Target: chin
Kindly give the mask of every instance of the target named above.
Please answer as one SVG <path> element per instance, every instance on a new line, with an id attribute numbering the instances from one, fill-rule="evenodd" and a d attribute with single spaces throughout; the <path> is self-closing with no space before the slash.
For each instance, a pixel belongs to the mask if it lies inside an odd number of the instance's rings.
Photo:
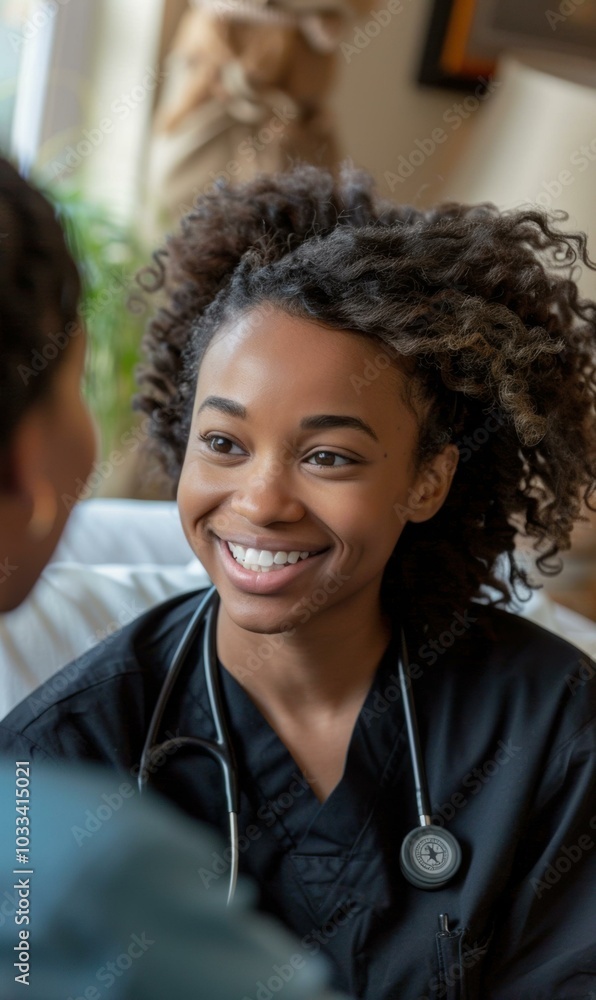
<path id="1" fill-rule="evenodd" d="M 220 591 L 221 602 L 229 618 L 236 626 L 252 633 L 266 635 L 276 635 L 287 632 L 293 633 L 295 628 L 290 609 L 283 611 L 267 606 L 268 598 L 258 595 L 243 594 L 238 596 L 231 597 Z"/>

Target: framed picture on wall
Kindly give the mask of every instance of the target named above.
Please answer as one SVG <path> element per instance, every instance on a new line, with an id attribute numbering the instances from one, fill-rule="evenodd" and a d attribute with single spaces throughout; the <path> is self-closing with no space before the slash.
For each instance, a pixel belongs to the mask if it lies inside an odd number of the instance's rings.
<path id="1" fill-rule="evenodd" d="M 433 0 L 418 79 L 420 83 L 464 89 L 471 85 L 477 85 L 479 77 L 490 77 L 496 66 L 495 53 L 481 44 L 474 29 L 479 17 L 479 8 L 483 6 L 482 0 Z"/>
<path id="2" fill-rule="evenodd" d="M 596 0 L 489 0 L 433 0 L 417 81 L 425 84 L 466 89 L 491 76 L 495 69 L 499 53 L 505 50 L 525 48 L 544 49 L 596 59 Z"/>

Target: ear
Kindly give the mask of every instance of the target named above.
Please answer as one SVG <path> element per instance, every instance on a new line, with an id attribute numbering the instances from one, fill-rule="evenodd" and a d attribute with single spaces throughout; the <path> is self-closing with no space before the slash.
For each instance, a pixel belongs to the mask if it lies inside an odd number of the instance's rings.
<path id="1" fill-rule="evenodd" d="M 401 510 L 405 520 L 420 523 L 432 518 L 442 506 L 449 492 L 459 459 L 459 450 L 455 445 L 449 444 L 441 452 L 436 455 L 420 470 L 415 482 L 408 491 L 408 502 Z"/>

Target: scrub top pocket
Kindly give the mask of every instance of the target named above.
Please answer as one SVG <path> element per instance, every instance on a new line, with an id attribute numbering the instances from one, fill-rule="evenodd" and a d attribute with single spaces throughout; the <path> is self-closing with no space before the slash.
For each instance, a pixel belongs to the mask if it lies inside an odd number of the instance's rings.
<path id="1" fill-rule="evenodd" d="M 440 987 L 436 994 L 437 1000 L 474 1000 L 478 995 L 478 987 L 482 969 L 482 965 L 492 937 L 492 932 L 479 941 L 469 944 L 469 934 L 467 929 L 454 931 L 442 930 L 437 933 L 436 940 L 439 968 Z"/>

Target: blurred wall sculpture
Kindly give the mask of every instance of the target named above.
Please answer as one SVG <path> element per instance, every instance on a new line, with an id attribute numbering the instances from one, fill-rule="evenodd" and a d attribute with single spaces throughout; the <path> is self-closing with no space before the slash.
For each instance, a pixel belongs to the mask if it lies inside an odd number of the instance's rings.
<path id="1" fill-rule="evenodd" d="M 364 0 L 201 0 L 184 12 L 165 61 L 165 81 L 156 110 L 147 173 L 148 236 L 154 239 L 173 227 L 199 194 L 208 191 L 218 177 L 237 181 L 250 178 L 257 172 L 283 170 L 298 160 L 334 168 L 340 158 L 332 114 L 328 103 L 335 77 L 337 51 L 345 25 L 371 6 Z"/>

